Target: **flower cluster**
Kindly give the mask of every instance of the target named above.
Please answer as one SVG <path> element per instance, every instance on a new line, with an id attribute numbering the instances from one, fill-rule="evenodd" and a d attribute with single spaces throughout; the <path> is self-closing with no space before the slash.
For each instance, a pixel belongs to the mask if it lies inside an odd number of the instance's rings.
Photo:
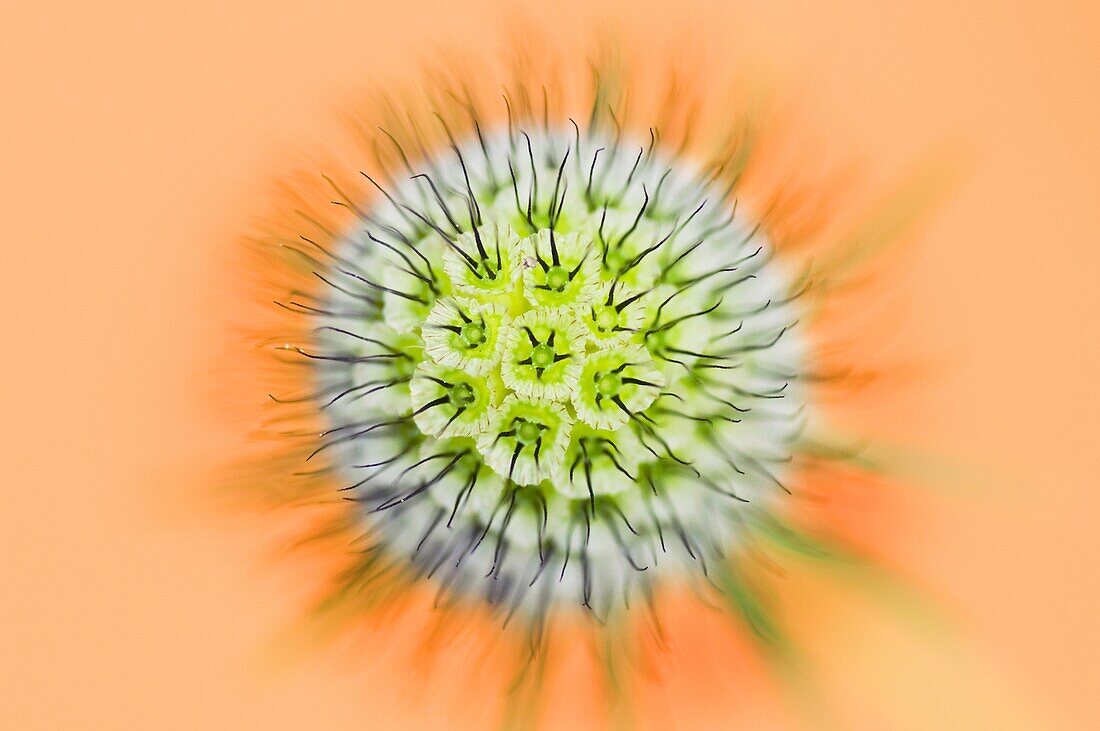
<path id="1" fill-rule="evenodd" d="M 421 331 L 428 357 L 417 366 L 410 383 L 413 419 L 425 436 L 473 438 L 483 459 L 499 476 L 520 485 L 537 485 L 545 480 L 553 487 L 578 482 L 595 498 L 594 470 L 613 469 L 621 473 L 617 479 L 597 478 L 601 486 L 635 479 L 621 464 L 628 459 L 615 442 L 615 434 L 660 397 L 666 379 L 648 351 L 636 311 L 644 321 L 647 297 L 631 297 L 609 269 L 603 268 L 595 235 L 543 229 L 522 239 L 508 224 L 489 224 L 458 236 L 453 247 L 444 252 L 443 268 L 450 281 L 451 295 L 435 300 Z"/>
<path id="2" fill-rule="evenodd" d="M 607 612 L 650 584 L 659 565 L 706 571 L 707 561 L 736 541 L 747 506 L 762 510 L 782 488 L 782 470 L 801 427 L 801 344 L 790 332 L 795 319 L 789 284 L 760 234 L 683 161 L 666 160 L 655 149 L 576 130 L 510 129 L 452 145 L 404 182 L 378 186 L 381 196 L 319 274 L 330 287 L 327 301 L 315 311 L 321 351 L 313 355 L 331 425 L 318 452 L 326 452 L 390 550 L 411 557 L 411 565 L 451 590 L 538 613 L 563 600 Z"/>

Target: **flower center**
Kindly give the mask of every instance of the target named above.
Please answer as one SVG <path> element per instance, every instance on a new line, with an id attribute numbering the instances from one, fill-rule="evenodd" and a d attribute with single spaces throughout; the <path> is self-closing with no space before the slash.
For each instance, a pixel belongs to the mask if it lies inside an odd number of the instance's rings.
<path id="1" fill-rule="evenodd" d="M 618 394 L 622 387 L 622 378 L 620 374 L 615 372 L 608 372 L 598 375 L 596 383 L 598 392 L 602 395 L 608 397 L 612 397 Z"/>
<path id="2" fill-rule="evenodd" d="M 613 329 L 618 323 L 618 313 L 614 307 L 608 306 L 602 306 L 596 309 L 594 319 L 597 329 L 603 332 L 607 332 Z"/>
<path id="3" fill-rule="evenodd" d="M 560 292 L 567 286 L 570 280 L 569 272 L 562 266 L 556 265 L 549 268 L 546 273 L 546 283 L 548 287 L 555 291 Z"/>
<path id="4" fill-rule="evenodd" d="M 470 322 L 463 325 L 460 332 L 460 337 L 465 345 L 470 348 L 476 347 L 485 342 L 486 336 L 483 324 L 478 322 Z"/>
<path id="5" fill-rule="evenodd" d="M 627 263 L 627 258 L 617 249 L 607 253 L 605 259 L 607 269 L 612 272 L 619 272 L 624 268 Z"/>
<path id="6" fill-rule="evenodd" d="M 553 347 L 545 343 L 541 343 L 532 348 L 531 358 L 531 362 L 534 367 L 538 369 L 545 369 L 550 367 L 555 362 L 555 352 Z"/>
<path id="7" fill-rule="evenodd" d="M 463 408 L 468 406 L 476 400 L 476 396 L 472 387 L 466 383 L 459 383 L 450 387 L 448 391 L 448 398 L 451 404 L 457 408 Z"/>
<path id="8" fill-rule="evenodd" d="M 515 438 L 520 444 L 527 445 L 531 444 L 537 441 L 542 431 L 542 426 L 535 422 L 524 420 L 518 420 L 515 426 Z"/>

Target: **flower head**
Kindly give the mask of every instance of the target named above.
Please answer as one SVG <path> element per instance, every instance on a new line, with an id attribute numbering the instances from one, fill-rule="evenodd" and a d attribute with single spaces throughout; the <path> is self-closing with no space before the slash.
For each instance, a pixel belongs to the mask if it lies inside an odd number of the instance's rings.
<path id="1" fill-rule="evenodd" d="M 746 504 L 766 508 L 780 492 L 783 467 L 798 433 L 803 402 L 798 384 L 803 352 L 789 281 L 755 222 L 725 203 L 720 191 L 685 160 L 599 129 L 515 124 L 470 136 L 426 157 L 411 177 L 388 187 L 338 245 L 325 306 L 313 316 L 327 334 L 329 356 L 315 362 L 318 381 L 348 393 L 325 410 L 331 426 L 323 445 L 390 549 L 460 594 L 480 596 L 536 617 L 563 605 L 583 605 L 600 615 L 620 609 L 664 574 L 703 572 L 706 558 L 737 539 Z"/>

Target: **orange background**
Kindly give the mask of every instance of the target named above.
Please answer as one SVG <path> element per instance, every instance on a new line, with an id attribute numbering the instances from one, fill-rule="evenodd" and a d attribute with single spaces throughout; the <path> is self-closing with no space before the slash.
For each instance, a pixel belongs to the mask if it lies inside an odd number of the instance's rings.
<path id="1" fill-rule="evenodd" d="M 308 9 L 261 2 L 40 3 L 8 3 L 0 40 L 0 234 L 3 238 L 3 513 L 0 535 L 0 725 L 6 728 L 419 727 L 443 722 L 430 704 L 407 704 L 380 678 L 364 678 L 318 653 L 272 662 L 294 610 L 293 579 L 271 568 L 269 549 L 278 542 L 261 516 L 230 515 L 200 499 L 220 464 L 235 453 L 247 425 L 222 421 L 210 403 L 226 342 L 224 311 L 239 273 L 225 270 L 225 251 L 266 207 L 270 181 L 308 163 L 314 147 L 338 132 L 342 104 L 377 81 L 402 81 L 437 43 L 488 45 L 500 38 L 502 3 L 352 1 Z M 933 374 L 900 394 L 850 413 L 853 427 L 969 465 L 910 502 L 889 554 L 954 616 L 954 636 L 928 631 L 864 601 L 851 600 L 814 652 L 832 660 L 822 684 L 849 728 L 1083 728 L 1100 726 L 1096 687 L 1100 606 L 1096 578 L 1100 392 L 1096 280 L 1100 259 L 1100 10 L 1092 2 L 844 2 L 631 2 L 534 3 L 523 17 L 568 42 L 606 28 L 627 47 L 666 49 L 702 46 L 715 65 L 758 72 L 797 101 L 817 142 L 835 156 L 852 155 L 873 180 L 903 173 L 932 149 L 966 150 L 968 172 L 923 228 L 896 295 L 905 312 L 894 324 L 898 351 L 934 362 Z M 720 722 L 687 713 L 692 728 Z"/>

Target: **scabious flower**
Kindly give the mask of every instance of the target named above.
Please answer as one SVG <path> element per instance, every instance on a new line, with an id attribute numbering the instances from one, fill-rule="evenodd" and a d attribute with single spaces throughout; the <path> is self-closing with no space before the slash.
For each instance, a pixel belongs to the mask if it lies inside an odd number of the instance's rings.
<path id="1" fill-rule="evenodd" d="M 322 307 L 310 315 L 320 335 L 312 372 L 326 394 L 328 427 L 317 443 L 388 550 L 408 560 L 410 570 L 512 611 L 539 616 L 561 606 L 585 606 L 600 617 L 622 609 L 667 574 L 698 573 L 737 542 L 747 513 L 770 510 L 783 493 L 784 468 L 802 426 L 804 349 L 789 275 L 755 220 L 739 212 L 692 162 L 596 126 L 514 119 L 511 124 L 460 137 L 421 160 L 393 187 L 378 184 L 378 195 L 336 243 L 319 274 L 326 285 Z"/>
<path id="2" fill-rule="evenodd" d="M 304 214 L 311 231 L 276 241 L 298 273 L 280 304 L 299 318 L 298 338 L 277 346 L 305 368 L 306 395 L 292 400 L 314 429 L 298 433 L 306 453 L 296 475 L 319 480 L 346 499 L 345 523 L 369 545 L 337 593 L 369 603 L 409 585 L 426 586 L 447 602 L 488 608 L 529 629 L 534 653 L 555 617 L 580 614 L 604 628 L 653 603 L 663 586 L 695 586 L 702 597 L 717 595 L 763 642 L 781 642 L 763 601 L 738 566 L 768 542 L 813 553 L 820 549 L 786 517 L 795 467 L 840 457 L 806 438 L 814 373 L 805 317 L 823 291 L 781 252 L 785 232 L 774 209 L 741 203 L 741 186 L 754 158 L 751 113 L 704 123 L 681 86 L 638 106 L 652 118 L 628 117 L 631 86 L 625 77 L 602 71 L 582 93 L 556 99 L 529 83 L 513 83 L 495 103 L 458 82 L 407 106 L 380 101 L 366 133 L 372 161 L 356 191 L 327 177 L 333 202 L 348 215 L 333 224 Z"/>

